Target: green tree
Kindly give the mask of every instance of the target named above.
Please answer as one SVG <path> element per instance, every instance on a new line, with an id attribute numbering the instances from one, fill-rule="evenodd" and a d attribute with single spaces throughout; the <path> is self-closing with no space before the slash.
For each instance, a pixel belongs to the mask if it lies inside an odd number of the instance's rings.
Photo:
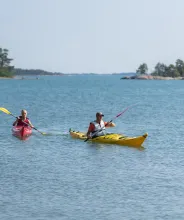
<path id="1" fill-rule="evenodd" d="M 12 74 L 13 66 L 10 66 L 10 64 L 13 59 L 12 59 L 8 57 L 8 52 L 10 52 L 6 49 L 4 49 L 0 48 L 0 76 L 7 77 L 12 77 L 13 73 Z"/>
<path id="2" fill-rule="evenodd" d="M 165 64 L 161 63 L 157 63 L 155 67 L 155 71 L 154 69 L 153 73 L 151 73 L 151 75 L 156 76 L 167 76 L 167 75 L 166 71 L 167 67 Z"/>
<path id="3" fill-rule="evenodd" d="M 137 74 L 147 74 L 148 72 L 148 67 L 146 63 L 143 63 L 143 65 L 142 63 L 136 71 Z"/>
<path id="4" fill-rule="evenodd" d="M 176 68 L 180 75 L 180 76 L 184 77 L 184 62 L 182 60 L 178 59 L 176 61 Z"/>
<path id="5" fill-rule="evenodd" d="M 167 76 L 170 77 L 179 77 L 180 75 L 180 74 L 177 69 L 173 64 L 170 64 L 166 69 Z"/>

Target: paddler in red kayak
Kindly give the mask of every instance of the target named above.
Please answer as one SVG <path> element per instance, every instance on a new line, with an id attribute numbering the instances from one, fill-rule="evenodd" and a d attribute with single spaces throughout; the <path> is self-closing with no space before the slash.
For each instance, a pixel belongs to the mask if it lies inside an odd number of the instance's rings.
<path id="1" fill-rule="evenodd" d="M 92 138 L 100 136 L 106 135 L 106 127 L 114 127 L 115 125 L 114 123 L 110 122 L 104 122 L 102 119 L 102 117 L 105 115 L 103 114 L 104 113 L 98 112 L 96 114 L 96 120 L 92 122 L 91 121 L 88 129 L 87 136 L 89 138 L 93 137 Z"/>
<path id="2" fill-rule="evenodd" d="M 28 125 L 33 128 L 34 127 L 29 119 L 28 117 L 27 119 L 27 111 L 26 110 L 22 110 L 21 112 L 21 116 L 17 117 L 17 119 L 13 124 L 13 126 L 28 126 Z"/>

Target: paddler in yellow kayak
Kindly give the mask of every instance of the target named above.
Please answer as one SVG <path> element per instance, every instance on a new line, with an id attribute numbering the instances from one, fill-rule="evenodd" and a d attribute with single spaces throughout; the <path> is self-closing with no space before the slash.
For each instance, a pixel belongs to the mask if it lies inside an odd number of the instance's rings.
<path id="1" fill-rule="evenodd" d="M 114 127 L 115 125 L 114 123 L 110 122 L 104 122 L 102 119 L 102 117 L 105 115 L 101 112 L 97 112 L 96 115 L 96 121 L 95 119 L 92 123 L 91 121 L 87 132 L 87 138 L 92 138 L 100 136 L 106 135 L 106 127 Z"/>
<path id="2" fill-rule="evenodd" d="M 21 112 L 21 116 L 17 117 L 16 121 L 13 123 L 13 126 L 28 126 L 28 125 L 33 128 L 34 127 L 29 119 L 28 117 L 27 119 L 27 111 L 26 110 L 22 110 Z"/>

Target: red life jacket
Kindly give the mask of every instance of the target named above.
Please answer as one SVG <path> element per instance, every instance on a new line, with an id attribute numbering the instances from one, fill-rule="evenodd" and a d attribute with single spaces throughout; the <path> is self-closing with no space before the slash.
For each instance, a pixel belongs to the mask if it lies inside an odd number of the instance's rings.
<path id="1" fill-rule="evenodd" d="M 22 116 L 19 116 L 20 119 L 18 120 L 18 122 L 17 122 L 17 126 L 29 126 L 27 124 L 29 124 L 29 118 L 27 118 L 24 121 L 22 120 Z M 26 125 L 25 123 L 27 123 Z M 26 122 L 24 123 L 24 122 Z"/>

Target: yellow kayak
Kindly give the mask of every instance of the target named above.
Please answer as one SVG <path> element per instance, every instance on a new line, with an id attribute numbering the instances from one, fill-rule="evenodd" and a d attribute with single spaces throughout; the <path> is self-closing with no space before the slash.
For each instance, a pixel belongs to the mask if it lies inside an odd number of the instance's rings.
<path id="1" fill-rule="evenodd" d="M 89 141 L 102 143 L 115 144 L 124 146 L 137 147 L 141 147 L 146 138 L 147 138 L 148 134 L 148 133 L 143 134 L 145 135 L 135 137 L 131 137 L 125 136 L 121 134 L 116 134 L 112 133 L 104 136 L 95 137 L 95 138 L 87 140 Z M 70 128 L 69 132 L 71 136 L 71 137 L 83 140 L 86 140 L 87 138 L 86 134 L 81 132 L 72 130 Z"/>

